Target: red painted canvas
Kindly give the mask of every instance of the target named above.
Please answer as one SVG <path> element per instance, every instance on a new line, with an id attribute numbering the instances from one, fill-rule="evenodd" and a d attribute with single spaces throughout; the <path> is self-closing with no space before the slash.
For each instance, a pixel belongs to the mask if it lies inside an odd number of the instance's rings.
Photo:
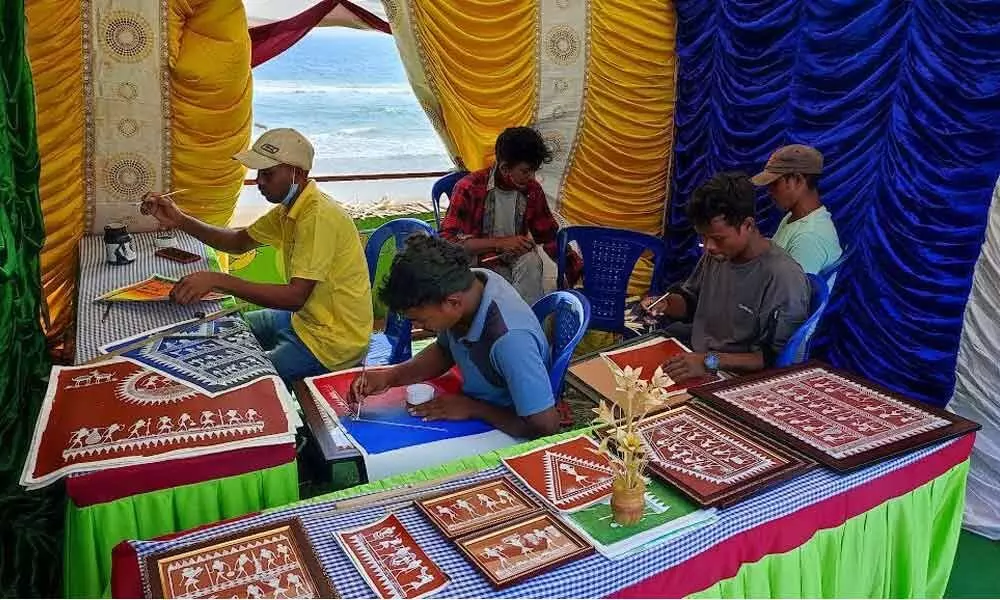
<path id="1" fill-rule="evenodd" d="M 362 368 L 352 368 L 307 379 L 308 388 L 315 394 L 325 400 L 327 405 L 340 417 L 349 417 L 353 415 L 347 401 L 351 384 L 362 372 Z M 383 393 L 366 397 L 364 401 L 365 410 L 372 415 L 377 415 L 387 410 L 400 408 L 405 406 L 407 391 L 405 386 L 390 389 Z M 427 383 L 436 389 L 437 395 L 461 392 L 462 380 L 452 371 Z M 376 368 L 368 368 L 368 372 L 374 372 Z"/>
<path id="2" fill-rule="evenodd" d="M 703 506 L 714 506 L 724 501 L 728 504 L 767 484 L 796 473 L 806 466 L 801 459 L 768 443 L 721 415 L 704 407 L 689 404 L 645 418 L 640 424 L 638 430 L 650 461 L 650 468 L 663 479 L 679 488 Z"/>
<path id="3" fill-rule="evenodd" d="M 641 378 L 648 379 L 652 377 L 656 369 L 671 359 L 692 351 L 675 338 L 668 338 L 656 336 L 642 343 L 607 352 L 601 354 L 611 360 L 621 368 L 629 367 L 636 368 L 643 368 Z M 716 381 L 720 379 L 718 375 L 714 374 L 677 383 L 667 388 L 668 394 L 673 395 L 684 393 L 688 389 Z"/>
<path id="4" fill-rule="evenodd" d="M 152 598 L 324 598 L 337 597 L 335 590 L 320 566 L 313 550 L 297 519 L 286 521 L 204 542 L 192 547 L 169 551 L 149 557 L 146 562 Z"/>
<path id="5" fill-rule="evenodd" d="M 540 498 L 557 510 L 568 512 L 579 510 L 602 499 L 611 494 L 614 472 L 611 464 L 598 450 L 597 444 L 588 436 L 579 436 L 572 439 L 543 447 L 515 457 L 502 459 L 507 468 L 533 491 Z"/>
<path id="6" fill-rule="evenodd" d="M 949 421 L 911 404 L 895 399 L 821 368 L 817 367 L 717 392 L 717 396 L 726 402 L 750 413 L 796 438 L 834 458 L 844 458 L 928 431 L 950 425 Z"/>
<path id="7" fill-rule="evenodd" d="M 534 576 L 570 561 L 581 558 L 593 552 L 593 547 L 570 530 L 551 514 L 545 513 L 507 525 L 465 537 L 456 541 L 459 548 L 476 568 L 480 570 L 495 587 L 501 588 Z"/>
<path id="8" fill-rule="evenodd" d="M 423 551 L 395 515 L 391 514 L 374 523 L 354 529 L 337 532 L 335 536 L 343 549 L 366 581 L 379 598 L 402 598 L 409 599 L 420 598 L 444 588 L 451 580 Z"/>
<path id="9" fill-rule="evenodd" d="M 287 416 L 282 383 L 276 376 L 265 377 L 245 387 L 211 398 L 159 373 L 148 371 L 123 359 L 78 367 L 53 367 L 48 389 L 37 423 L 28 460 L 20 482 L 29 488 L 47 485 L 70 473 L 183 457 L 188 457 L 241 448 L 294 442 L 294 430 Z"/>
<path id="10" fill-rule="evenodd" d="M 419 501 L 417 505 L 431 521 L 449 538 L 453 538 L 513 520 L 541 510 L 540 506 L 521 492 L 511 479 L 502 477 Z"/>

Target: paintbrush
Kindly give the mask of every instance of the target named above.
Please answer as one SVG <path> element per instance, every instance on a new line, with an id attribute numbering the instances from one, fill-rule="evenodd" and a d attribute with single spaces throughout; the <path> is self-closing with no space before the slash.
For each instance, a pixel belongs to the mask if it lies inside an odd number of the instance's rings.
<path id="1" fill-rule="evenodd" d="M 188 188 L 183 188 L 159 195 L 160 198 L 164 198 L 168 197 L 185 192 L 190 191 Z M 147 200 L 139 200 L 141 201 L 132 203 L 133 206 L 141 206 Z"/>
<path id="2" fill-rule="evenodd" d="M 648 312 L 649 311 L 655 306 L 663 300 L 669 295 L 673 292 L 667 292 L 658 298 L 652 303 L 644 309 L 644 310 Z"/>
<path id="3" fill-rule="evenodd" d="M 357 409 L 354 418 L 355 420 L 360 419 L 361 415 L 363 402 L 366 397 L 362 392 L 366 389 L 367 381 L 366 377 L 367 373 L 367 362 L 362 362 L 362 370 L 359 378 L 361 382 L 359 387 L 361 391 L 358 396 L 357 401 L 358 399 Z"/>

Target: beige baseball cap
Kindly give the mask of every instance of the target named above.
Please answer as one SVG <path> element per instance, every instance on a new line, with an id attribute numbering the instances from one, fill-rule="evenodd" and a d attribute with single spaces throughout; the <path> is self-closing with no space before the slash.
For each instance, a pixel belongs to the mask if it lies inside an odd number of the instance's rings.
<path id="1" fill-rule="evenodd" d="M 270 168 L 282 164 L 298 167 L 307 171 L 312 170 L 314 155 L 314 149 L 311 143 L 299 132 L 290 128 L 278 128 L 267 131 L 258 138 L 249 150 L 235 154 L 233 158 L 237 160 L 250 169 L 261 170 Z"/>
<path id="2" fill-rule="evenodd" d="M 794 144 L 779 148 L 769 158 L 762 172 L 751 178 L 752 183 L 757 186 L 766 186 L 785 175 L 792 174 L 807 174 L 818 175 L 822 173 L 824 160 L 822 154 L 814 147 L 798 144 Z"/>

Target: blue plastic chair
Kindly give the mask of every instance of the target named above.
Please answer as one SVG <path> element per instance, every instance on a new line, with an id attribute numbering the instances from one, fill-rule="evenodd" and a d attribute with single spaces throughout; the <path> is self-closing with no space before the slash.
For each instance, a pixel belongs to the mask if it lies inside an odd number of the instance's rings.
<path id="1" fill-rule="evenodd" d="M 809 356 L 812 338 L 829 301 L 829 289 L 824 278 L 814 274 L 808 274 L 811 288 L 810 303 L 810 316 L 790 338 L 778 356 L 775 362 L 775 367 L 785 367 L 794 365 L 805 361 Z"/>
<path id="2" fill-rule="evenodd" d="M 828 265 L 816 275 L 823 280 L 827 284 L 828 290 L 832 292 L 832 289 L 836 278 L 841 268 L 846 261 L 849 255 L 849 250 L 845 247 L 842 251 L 841 256 L 833 263 Z"/>
<path id="3" fill-rule="evenodd" d="M 412 356 L 411 345 L 411 322 L 398 314 L 390 311 L 386 315 L 384 333 L 372 334 L 369 350 L 365 360 L 367 365 L 396 364 L 407 360 Z M 391 239 L 394 241 L 396 249 L 400 250 L 410 236 L 416 234 L 435 235 L 434 230 L 423 221 L 411 218 L 401 218 L 384 223 L 369 236 L 365 248 L 365 254 L 368 266 L 370 283 L 374 291 L 376 271 L 383 246 Z"/>
<path id="4" fill-rule="evenodd" d="M 574 290 L 552 292 L 542 297 L 533 304 L 532 308 L 544 330 L 546 318 L 552 316 L 552 328 L 550 336 L 549 378 L 554 397 L 558 402 L 561 396 L 565 374 L 572 359 L 573 353 L 586 332 L 591 319 L 591 307 L 586 297 Z"/>
<path id="5" fill-rule="evenodd" d="M 661 238 L 633 231 L 598 226 L 571 226 L 560 230 L 557 237 L 558 243 L 557 278 L 560 288 L 566 288 L 565 276 L 567 249 L 570 242 L 577 241 L 582 255 L 584 270 L 582 293 L 590 302 L 592 311 L 591 328 L 626 335 L 633 335 L 624 325 L 626 299 L 629 280 L 636 264 L 642 254 L 647 251 L 653 252 L 653 272 L 651 293 L 660 293 L 662 268 L 666 253 L 666 246 Z"/>
<path id="6" fill-rule="evenodd" d="M 440 198 L 442 194 L 448 196 L 449 200 L 455 185 L 459 180 L 468 175 L 469 171 L 456 171 L 446 175 L 435 182 L 432 188 L 431 195 L 432 204 L 434 212 L 436 229 L 440 230 L 441 223 L 440 206 Z"/>

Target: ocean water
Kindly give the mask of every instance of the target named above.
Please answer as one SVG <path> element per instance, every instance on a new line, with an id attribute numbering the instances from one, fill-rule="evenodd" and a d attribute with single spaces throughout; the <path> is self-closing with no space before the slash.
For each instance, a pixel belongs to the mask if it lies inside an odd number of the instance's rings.
<path id="1" fill-rule="evenodd" d="M 254 69 L 254 138 L 268 128 L 295 127 L 314 143 L 316 157 L 313 174 L 349 174 L 448 170 L 452 167 L 444 147 L 413 94 L 405 75 L 393 38 L 381 33 L 338 28 L 314 29 L 286 52 Z"/>
<path id="2" fill-rule="evenodd" d="M 444 147 L 413 94 L 405 75 L 393 38 L 383 33 L 339 28 L 322 28 L 313 30 L 286 52 L 254 69 L 253 138 L 270 128 L 293 127 L 308 137 L 316 149 L 312 175 L 334 175 L 441 171 L 453 168 Z M 320 187 L 344 204 L 365 205 L 387 200 L 394 202 L 420 201 L 428 205 L 433 178 L 418 179 L 323 183 Z M 242 225 L 262 214 L 270 207 L 253 186 L 244 186 L 234 223 Z"/>

